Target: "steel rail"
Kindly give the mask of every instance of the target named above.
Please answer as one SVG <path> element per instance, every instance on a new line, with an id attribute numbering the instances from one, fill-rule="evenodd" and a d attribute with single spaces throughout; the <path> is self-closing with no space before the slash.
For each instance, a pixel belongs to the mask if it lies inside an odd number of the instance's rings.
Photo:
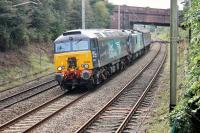
<path id="1" fill-rule="evenodd" d="M 80 96 L 76 99 L 66 105 L 53 113 L 47 117 L 45 118 L 41 121 L 40 121 L 26 130 L 22 133 L 24 133 L 28 132 L 35 128 L 41 124 L 55 115 L 68 107 L 75 103 L 79 101 L 83 98 L 89 94 L 89 92 L 86 92 Z"/>
<path id="2" fill-rule="evenodd" d="M 32 82 L 43 78 L 46 77 L 53 75 L 55 73 L 51 73 L 44 75 L 33 79 L 25 82 L 21 84 L 11 87 L 8 88 L 4 90 L 0 90 L 0 93 L 2 93 L 16 88 L 21 86 L 25 84 L 31 83 Z M 0 85 L 1 86 L 11 83 L 11 81 L 9 81 L 9 82 L 1 84 Z M 23 76 L 25 77 L 21 77 L 20 79 L 15 79 L 18 80 L 23 79 L 27 77 L 28 76 Z M 34 75 L 29 75 L 29 76 L 33 76 L 37 74 L 32 74 Z"/>
<path id="3" fill-rule="evenodd" d="M 35 108 L 17 117 L 9 121 L 2 125 L 0 125 L 0 132 L 1 130 L 1 129 L 5 128 L 9 126 L 15 122 L 16 122 L 21 119 L 29 115 L 30 114 L 31 114 L 36 111 L 43 107 L 48 105 L 57 100 L 61 98 L 64 94 L 62 94 L 50 100 Z"/>
<path id="4" fill-rule="evenodd" d="M 78 133 L 83 133 L 85 130 L 87 128 L 97 119 L 99 115 L 103 113 L 107 107 L 108 107 L 117 99 L 121 96 L 122 92 L 124 92 L 128 86 L 138 78 L 142 73 L 143 72 L 148 68 L 148 67 L 154 60 L 157 56 L 160 51 L 161 47 L 161 45 L 157 53 L 156 54 L 149 63 L 142 68 L 134 77 L 134 78 L 127 83 L 120 92 L 117 93 L 106 105 L 91 118 L 81 127 L 75 132 Z"/>
<path id="5" fill-rule="evenodd" d="M 6 101 L 8 101 L 8 99 L 15 99 L 13 98 L 24 94 L 25 93 L 30 92 L 36 89 L 37 89 L 42 86 L 46 85 L 50 83 L 55 82 L 55 80 L 51 80 L 40 84 L 36 86 L 34 86 L 28 89 L 14 94 L 10 96 L 0 100 L 0 103 L 2 103 Z M 41 91 L 34 93 L 31 95 L 27 97 L 24 97 L 11 103 L 12 104 L 8 104 L 2 107 L 0 107 L 0 111 L 2 111 L 2 110 L 11 106 L 15 104 L 25 100 L 39 94 L 43 92 L 51 89 L 57 86 L 58 86 L 57 82 L 54 86 L 53 84 L 52 86 L 45 89 Z"/>
<path id="6" fill-rule="evenodd" d="M 121 133 L 128 123 L 133 115 L 137 110 L 139 106 L 142 102 L 149 91 L 150 90 L 153 83 L 157 77 L 157 76 L 159 73 L 165 61 L 167 54 L 167 53 L 166 51 L 163 59 L 159 67 L 155 73 L 153 77 L 146 88 L 145 89 L 145 90 L 138 100 L 129 113 L 120 126 L 115 133 Z"/>
<path id="7" fill-rule="evenodd" d="M 0 125 L 0 131 L 5 131 L 2 129 L 4 129 L 9 126 L 12 125 L 14 125 L 17 121 L 21 121 L 19 120 L 29 116 L 30 115 L 34 113 L 34 112 L 39 110 L 46 106 L 47 106 L 52 103 L 52 102 L 60 99 L 65 94 L 62 94 L 57 97 L 51 100 L 51 102 L 49 101 L 41 105 L 40 106 L 33 109 L 14 119 L 2 125 Z M 47 120 L 59 112 L 68 107 L 77 101 L 78 101 L 82 98 L 79 98 L 82 97 L 86 96 L 88 92 L 85 93 L 81 96 L 67 105 L 64 107 L 58 110 L 49 116 L 45 118 L 41 121 L 36 124 L 28 129 L 23 132 L 26 132 L 31 131 L 31 130 Z M 149 64 L 145 66 L 146 68 Z M 160 49 L 159 50 L 160 52 Z M 138 76 L 138 73 L 137 74 Z"/>
<path id="8" fill-rule="evenodd" d="M 39 111 L 45 108 L 46 107 L 47 107 L 56 102 L 65 96 L 65 93 L 62 94 L 51 100 L 31 110 L 12 120 L 0 126 L 0 131 L 6 131 L 6 128 L 16 124 L 17 122 L 27 118 L 28 117 L 32 115 L 38 111 Z M 76 102 L 77 102 L 90 93 L 88 92 L 87 92 L 83 94 L 71 102 L 65 105 L 49 115 L 41 120 L 42 121 L 37 122 L 32 126 L 29 127 L 25 130 L 22 132 L 27 132 L 38 126 L 42 123 L 44 122 L 55 115 L 60 112 L 66 108 L 70 106 Z"/>
<path id="9" fill-rule="evenodd" d="M 1 99 L 0 98 L 0 102 L 4 101 L 8 99 L 18 95 L 29 91 L 39 87 L 48 83 L 55 81 L 56 80 L 52 80 L 45 82 L 38 85 L 32 87 L 26 90 L 24 90 L 20 92 L 13 94 L 8 97 Z"/>

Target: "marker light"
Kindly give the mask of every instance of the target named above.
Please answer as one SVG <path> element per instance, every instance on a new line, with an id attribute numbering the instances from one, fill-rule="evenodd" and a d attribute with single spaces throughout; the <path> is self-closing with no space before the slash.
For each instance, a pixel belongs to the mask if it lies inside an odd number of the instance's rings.
<path id="1" fill-rule="evenodd" d="M 60 71 L 65 67 L 61 66 L 60 66 L 56 69 L 59 71 Z"/>
<path id="2" fill-rule="evenodd" d="M 90 68 L 89 67 L 89 65 L 87 64 L 83 64 L 82 67 L 86 69 Z"/>

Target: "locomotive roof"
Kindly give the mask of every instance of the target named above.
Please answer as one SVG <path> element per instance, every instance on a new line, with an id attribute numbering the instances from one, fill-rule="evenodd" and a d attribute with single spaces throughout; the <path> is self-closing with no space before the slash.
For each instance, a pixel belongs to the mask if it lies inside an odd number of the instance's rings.
<path id="1" fill-rule="evenodd" d="M 67 38 L 71 36 L 71 37 L 84 38 L 106 38 L 115 37 L 124 36 L 128 36 L 128 34 L 122 30 L 112 29 L 84 29 L 86 30 L 80 29 L 76 29 L 78 30 L 72 30 L 65 32 L 55 40 L 55 42 L 57 41 L 61 41 L 66 39 Z"/>
<path id="2" fill-rule="evenodd" d="M 145 28 L 141 29 L 133 29 L 133 31 L 137 31 L 143 33 L 147 33 L 151 32 L 147 29 L 143 29 Z"/>

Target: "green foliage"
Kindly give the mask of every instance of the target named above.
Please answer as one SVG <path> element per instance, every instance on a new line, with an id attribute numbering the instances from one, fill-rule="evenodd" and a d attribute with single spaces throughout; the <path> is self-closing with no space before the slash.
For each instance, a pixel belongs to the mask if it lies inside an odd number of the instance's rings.
<path id="1" fill-rule="evenodd" d="M 67 21 L 71 22 L 70 23 L 70 26 L 69 24 L 68 29 L 76 29 L 81 28 L 81 23 L 82 25 L 81 20 L 81 1 L 77 0 L 71 0 L 68 8 L 70 12 L 67 13 L 68 19 L 67 17 Z"/>
<path id="2" fill-rule="evenodd" d="M 107 10 L 106 5 L 104 1 L 99 1 L 97 2 L 96 2 L 94 6 L 95 10 L 94 11 L 96 15 L 95 14 L 95 19 L 97 23 L 96 26 L 97 28 L 101 28 L 103 27 L 108 28 L 110 25 L 109 21 L 110 23 L 109 14 L 110 16 L 108 9 Z"/>
<path id="3" fill-rule="evenodd" d="M 192 3 L 192 7 L 188 9 L 189 8 L 185 8 L 185 18 L 187 21 L 183 24 L 192 29 L 192 39 L 190 44 L 189 45 L 189 64 L 188 69 L 189 77 L 187 83 L 187 87 L 186 92 L 183 97 L 182 99 L 184 99 L 182 101 L 171 114 L 171 121 L 173 125 L 174 131 L 178 133 L 187 132 L 191 132 L 198 133 L 200 129 L 199 125 L 200 121 L 200 54 L 199 56 L 200 50 L 200 22 L 198 18 L 199 13 L 200 15 L 200 9 L 199 11 L 200 4 L 199 0 L 193 0 Z"/>
<path id="4" fill-rule="evenodd" d="M 65 31 L 73 29 L 81 28 L 81 0 L 41 0 L 42 4 L 29 4 L 17 6 L 13 6 L 23 2 L 22 0 L 1 0 L 0 3 L 0 51 L 5 51 L 9 49 L 14 49 L 27 44 L 31 42 L 47 42 L 53 40 Z M 112 12 L 113 6 L 103 0 L 86 0 L 86 28 L 108 28 L 110 25 L 110 15 Z"/>
<path id="5" fill-rule="evenodd" d="M 1 51 L 5 51 L 6 49 L 13 48 L 17 46 L 24 45 L 29 39 L 27 35 L 26 21 L 24 17 L 24 14 L 20 15 L 20 11 L 18 12 L 16 11 L 18 10 L 12 7 L 12 3 L 9 1 L 0 1 L 0 49 Z"/>
<path id="6" fill-rule="evenodd" d="M 170 37 L 170 36 L 169 32 L 170 34 L 169 30 L 171 30 L 167 27 L 157 27 L 155 31 L 155 37 L 154 38 L 158 39 L 158 38 L 165 41 L 169 41 Z"/>

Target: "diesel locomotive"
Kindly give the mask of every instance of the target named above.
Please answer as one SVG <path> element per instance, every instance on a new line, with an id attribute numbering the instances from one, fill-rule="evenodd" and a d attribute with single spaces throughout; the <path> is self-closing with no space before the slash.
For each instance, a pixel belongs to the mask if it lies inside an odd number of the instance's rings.
<path id="1" fill-rule="evenodd" d="M 104 29 L 88 29 L 84 30 L 73 30 L 65 32 L 54 41 L 54 56 L 55 74 L 55 78 L 58 82 L 62 89 L 70 90 L 78 86 L 85 86 L 91 88 L 95 86 L 108 79 L 114 73 L 123 69 L 136 58 L 140 56 L 149 49 L 151 41 L 151 37 L 149 32 L 145 32 L 130 30 L 131 31 L 126 30 Z"/>

